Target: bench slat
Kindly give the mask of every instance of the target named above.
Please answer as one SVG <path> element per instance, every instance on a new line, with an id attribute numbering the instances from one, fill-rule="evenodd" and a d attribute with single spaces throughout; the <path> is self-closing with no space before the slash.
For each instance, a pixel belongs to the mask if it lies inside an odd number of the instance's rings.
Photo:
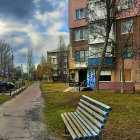
<path id="1" fill-rule="evenodd" d="M 83 117 L 78 114 L 78 112 L 74 112 L 74 114 L 84 124 L 89 131 L 94 137 L 98 137 L 98 132 L 95 131 L 87 122 L 86 120 L 84 120 L 84 118 L 82 118 Z M 97 128 L 97 127 L 96 127 Z M 101 131 L 100 132 L 101 132 Z M 100 134 L 101 134 L 101 133 Z"/>
<path id="2" fill-rule="evenodd" d="M 94 123 L 100 128 L 102 129 L 104 126 L 101 124 L 103 123 L 101 123 L 94 118 L 81 108 L 79 106 L 76 108 L 80 111 L 86 116 Z"/>
<path id="3" fill-rule="evenodd" d="M 64 114 L 61 114 L 61 116 L 67 128 L 71 135 L 74 140 L 77 140 L 77 136 L 76 135 L 69 124 L 64 116 Z"/>
<path id="4" fill-rule="evenodd" d="M 81 103 L 79 103 L 80 106 L 93 115 L 97 118 L 101 120 L 102 122 L 106 122 L 106 119 L 101 116 L 92 110 L 90 109 L 86 106 Z"/>
<path id="5" fill-rule="evenodd" d="M 81 102 L 93 109 L 105 116 L 108 116 L 109 113 L 104 111 L 93 105 L 87 102 L 82 99 L 80 99 Z"/>
<path id="6" fill-rule="evenodd" d="M 100 135 L 101 135 L 102 132 L 99 130 L 101 129 L 99 129 L 92 123 L 81 113 L 79 112 L 81 111 L 76 110 L 76 112 L 79 116 L 80 117 L 84 120 L 84 123 L 85 121 L 87 125 L 88 124 L 94 131 Z"/>
<path id="7" fill-rule="evenodd" d="M 88 136 L 88 138 L 93 138 L 94 136 L 87 128 L 84 123 L 84 122 L 80 120 L 81 119 L 77 117 L 76 112 L 72 113 L 71 113 L 76 120 L 81 126 Z M 97 135 L 97 134 L 96 133 L 96 135 Z"/>
<path id="8" fill-rule="evenodd" d="M 87 136 L 85 137 L 88 138 L 92 138 L 93 136 L 85 126 L 83 123 L 83 122 L 80 121 L 74 113 L 75 113 L 77 112 L 73 112 L 69 113 L 71 114 L 81 127 L 85 132 Z"/>
<path id="9" fill-rule="evenodd" d="M 80 126 L 73 116 L 73 115 L 70 114 L 72 113 L 67 113 L 75 125 L 78 129 L 81 134 L 82 134 L 85 139 L 89 137 L 88 136 L 81 126 Z"/>
<path id="10" fill-rule="evenodd" d="M 102 107 L 107 110 L 111 111 L 113 109 L 111 107 L 104 104 L 91 98 L 84 95 L 82 95 L 83 98 L 88 100 L 92 102 L 101 107 Z"/>
<path id="11" fill-rule="evenodd" d="M 78 138 L 82 138 L 82 135 L 81 134 L 74 124 L 66 113 L 64 113 L 64 115 L 67 120 L 71 126 L 78 137 Z"/>

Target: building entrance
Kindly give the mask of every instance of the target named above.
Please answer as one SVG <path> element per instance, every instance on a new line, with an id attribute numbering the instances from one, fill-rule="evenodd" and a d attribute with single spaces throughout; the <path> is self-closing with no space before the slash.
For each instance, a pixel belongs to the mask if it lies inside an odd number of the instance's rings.
<path id="1" fill-rule="evenodd" d="M 80 85 L 85 79 L 84 86 L 87 86 L 87 70 L 80 70 L 79 73 L 79 79 Z"/>

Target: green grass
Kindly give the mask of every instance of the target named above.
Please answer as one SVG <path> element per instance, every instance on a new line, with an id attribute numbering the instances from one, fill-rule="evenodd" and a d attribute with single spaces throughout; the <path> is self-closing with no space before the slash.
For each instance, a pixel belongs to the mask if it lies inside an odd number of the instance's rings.
<path id="1" fill-rule="evenodd" d="M 7 101 L 12 97 L 10 96 L 4 95 L 0 95 L 0 105 Z"/>
<path id="2" fill-rule="evenodd" d="M 79 100 L 83 94 L 95 99 L 108 105 L 112 107 L 113 110 L 110 113 L 109 117 L 107 117 L 107 123 L 105 123 L 105 128 L 103 129 L 103 133 L 100 139 L 107 139 L 105 140 L 112 139 L 116 140 L 123 139 L 131 139 L 136 140 L 140 139 L 140 94 L 129 94 L 109 93 L 105 92 L 105 93 L 102 92 L 98 94 L 93 94 L 93 92 L 83 92 L 67 93 L 63 93 L 63 90 L 67 88 L 67 85 L 63 84 L 64 83 L 48 84 L 44 82 L 40 82 L 40 86 L 43 94 L 45 105 L 44 111 L 45 121 L 48 128 L 50 132 L 55 132 L 59 134 L 60 136 L 64 134 L 64 126 L 63 122 L 61 118 L 61 113 L 66 112 L 75 111 L 76 108 L 78 104 Z"/>
<path id="3" fill-rule="evenodd" d="M 25 81 L 25 86 L 26 88 L 33 84 L 35 82 L 31 81 L 33 82 Z"/>

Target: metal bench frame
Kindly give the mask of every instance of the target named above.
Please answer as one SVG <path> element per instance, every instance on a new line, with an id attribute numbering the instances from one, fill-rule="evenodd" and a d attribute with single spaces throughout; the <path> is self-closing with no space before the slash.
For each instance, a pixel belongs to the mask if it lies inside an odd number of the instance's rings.
<path id="1" fill-rule="evenodd" d="M 90 139 L 94 138 L 97 140 L 98 140 L 99 135 L 103 134 L 102 133 L 101 131 L 104 127 L 103 123 L 107 122 L 106 121 L 106 118 L 103 117 L 110 115 L 109 114 L 107 111 L 111 111 L 112 110 L 111 107 L 108 106 L 102 103 L 84 95 L 82 95 L 83 99 L 80 99 L 79 105 L 76 110 L 76 112 L 72 112 L 66 113 L 61 114 L 61 116 L 64 122 L 64 127 L 65 133 L 66 135 L 66 130 L 67 128 L 69 132 L 74 140 L 83 139 Z"/>

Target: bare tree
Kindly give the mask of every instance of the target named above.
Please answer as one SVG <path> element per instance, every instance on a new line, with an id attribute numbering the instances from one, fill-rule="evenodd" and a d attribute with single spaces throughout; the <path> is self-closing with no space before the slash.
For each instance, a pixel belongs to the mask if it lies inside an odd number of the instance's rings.
<path id="1" fill-rule="evenodd" d="M 33 49 L 29 49 L 28 51 L 27 58 L 27 70 L 29 78 L 31 78 L 32 81 L 34 70 L 35 72 L 35 67 L 33 57 Z"/>
<path id="2" fill-rule="evenodd" d="M 0 40 L 0 73 L 3 74 L 4 78 L 6 73 L 9 75 L 12 71 L 13 73 L 13 56 L 11 48 L 9 44 L 2 40 Z"/>
<path id="3" fill-rule="evenodd" d="M 60 35 L 59 37 L 58 46 L 58 50 L 59 48 L 58 53 L 58 73 L 59 79 L 62 83 L 63 82 L 67 80 L 67 77 L 64 77 L 65 74 L 63 73 L 65 72 L 67 68 L 66 68 L 68 64 L 67 65 L 68 61 L 68 56 L 69 54 L 68 47 L 66 47 L 63 37 L 63 36 Z"/>

